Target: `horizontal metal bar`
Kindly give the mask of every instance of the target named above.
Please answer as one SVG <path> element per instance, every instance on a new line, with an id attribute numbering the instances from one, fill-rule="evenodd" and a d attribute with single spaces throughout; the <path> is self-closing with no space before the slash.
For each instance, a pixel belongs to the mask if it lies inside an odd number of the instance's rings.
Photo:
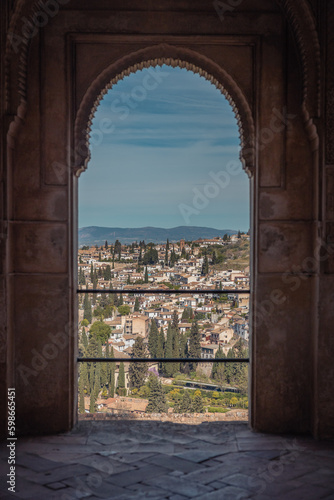
<path id="1" fill-rule="evenodd" d="M 236 289 L 228 290 L 191 290 L 175 290 L 167 289 L 169 290 L 157 289 L 113 289 L 109 290 L 103 289 L 84 289 L 86 290 L 77 289 L 77 293 L 85 294 L 90 293 L 96 294 L 100 293 L 105 294 L 127 294 L 131 293 L 138 294 L 192 294 L 202 294 L 200 293 L 209 294 L 225 294 L 229 293 L 238 294 L 250 294 L 250 290 L 240 290 Z"/>
<path id="2" fill-rule="evenodd" d="M 199 358 L 116 358 L 93 358 L 86 357 L 82 358 L 77 358 L 77 362 L 135 362 L 133 363 L 143 362 L 147 363 L 158 362 L 173 363 L 171 362 L 179 363 L 183 362 L 190 363 L 201 363 L 203 362 L 208 363 L 212 363 L 216 362 L 221 363 L 249 363 L 249 358 Z"/>

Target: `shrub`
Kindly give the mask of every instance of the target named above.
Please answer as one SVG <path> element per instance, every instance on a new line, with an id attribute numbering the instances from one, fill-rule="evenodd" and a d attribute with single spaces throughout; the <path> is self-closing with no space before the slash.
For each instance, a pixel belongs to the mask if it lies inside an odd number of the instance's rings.
<path id="1" fill-rule="evenodd" d="M 208 412 L 211 413 L 227 413 L 229 410 L 223 408 L 217 407 L 208 407 Z"/>

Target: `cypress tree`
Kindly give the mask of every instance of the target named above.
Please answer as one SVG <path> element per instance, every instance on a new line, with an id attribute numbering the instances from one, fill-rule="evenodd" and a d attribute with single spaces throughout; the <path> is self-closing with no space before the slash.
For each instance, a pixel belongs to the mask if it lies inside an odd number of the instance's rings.
<path id="1" fill-rule="evenodd" d="M 106 386 L 108 382 L 108 363 L 101 363 L 100 372 L 100 381 L 101 387 Z M 102 346 L 101 349 L 101 357 L 103 357 L 102 351 Z M 105 351 L 105 355 L 104 357 L 106 357 L 106 353 Z M 107 345 L 108 347 L 108 343 L 107 341 Z"/>
<path id="2" fill-rule="evenodd" d="M 121 361 L 119 367 L 118 386 L 118 394 L 121 396 L 126 396 L 125 380 L 125 376 L 124 363 L 122 362 Z"/>
<path id="3" fill-rule="evenodd" d="M 84 319 L 88 319 L 87 320 L 90 324 L 92 321 L 92 314 L 91 303 L 88 294 L 85 294 L 84 301 Z"/>
<path id="4" fill-rule="evenodd" d="M 89 412 L 91 413 L 95 413 L 95 406 L 96 400 L 96 396 L 94 391 L 92 391 L 90 397 L 90 405 Z"/>
<path id="5" fill-rule="evenodd" d="M 199 334 L 199 331 L 197 321 L 193 321 L 195 322 L 192 324 L 189 341 L 189 356 L 190 358 L 201 357 L 200 332 Z"/>
<path id="6" fill-rule="evenodd" d="M 177 259 L 174 249 L 174 245 L 171 253 L 170 264 L 171 262 L 171 267 L 174 267 L 175 263 L 177 260 Z"/>
<path id="7" fill-rule="evenodd" d="M 172 355 L 175 359 L 176 358 L 180 356 L 180 337 L 178 328 L 172 328 L 172 336 L 173 346 Z M 171 369 L 173 372 L 173 374 L 179 371 L 180 371 L 180 363 L 171 363 Z"/>
<path id="8" fill-rule="evenodd" d="M 108 393 L 109 397 L 114 397 L 115 391 L 115 372 L 116 368 L 114 362 L 110 363 L 108 363 L 109 368 L 108 373 Z M 108 357 L 110 358 L 114 358 L 114 352 L 112 347 L 110 353 L 110 355 L 108 351 Z"/>
<path id="9" fill-rule="evenodd" d="M 160 358 L 164 357 L 164 348 L 165 338 L 163 328 L 161 327 L 158 337 L 158 338 L 157 357 Z"/>
<path id="10" fill-rule="evenodd" d="M 148 283 L 148 274 L 147 267 L 146 265 L 145 270 L 144 283 Z"/>
<path id="11" fill-rule="evenodd" d="M 123 305 L 123 295 L 124 294 L 120 293 L 119 301 L 118 302 L 118 306 Z"/>
<path id="12" fill-rule="evenodd" d="M 159 358 L 163 358 L 164 356 L 164 348 L 165 338 L 163 329 L 162 326 L 158 335 L 157 353 L 157 357 Z M 159 373 L 161 373 L 163 369 L 163 363 L 159 363 Z"/>
<path id="13" fill-rule="evenodd" d="M 178 320 L 178 315 L 176 310 L 173 311 L 172 322 L 172 328 L 174 329 L 178 329 L 179 319 Z"/>
<path id="14" fill-rule="evenodd" d="M 80 414 L 84 414 L 85 413 L 85 409 L 84 392 L 84 384 L 82 379 L 80 375 L 79 386 L 79 412 Z"/>
<path id="15" fill-rule="evenodd" d="M 129 375 L 130 383 L 131 388 L 139 388 L 143 386 L 147 377 L 148 372 L 148 368 L 146 363 L 130 363 L 129 371 Z M 138 336 L 133 347 L 132 357 L 138 358 L 142 358 L 147 356 L 146 348 L 142 337 Z"/>
<path id="16" fill-rule="evenodd" d="M 151 322 L 149 334 L 148 339 L 148 347 L 150 354 L 151 357 L 153 358 L 157 357 L 158 343 L 158 336 L 159 334 L 156 322 L 154 318 L 153 318 Z"/>
<path id="17" fill-rule="evenodd" d="M 140 309 L 139 300 L 137 296 L 135 300 L 134 310 L 135 312 L 139 312 Z"/>
<path id="18" fill-rule="evenodd" d="M 196 321 L 194 321 L 193 325 L 192 323 L 191 331 L 189 339 L 189 347 L 188 354 L 189 358 L 200 358 L 201 356 L 200 334 L 199 331 L 198 326 Z M 196 369 L 196 364 L 194 363 L 190 363 L 190 369 L 192 370 Z"/>
<path id="19" fill-rule="evenodd" d="M 202 267 L 201 274 L 203 275 L 207 275 L 209 271 L 208 259 L 207 255 L 205 255 L 204 260 Z"/>
<path id="20" fill-rule="evenodd" d="M 165 254 L 165 258 L 164 262 L 165 266 L 168 266 L 168 262 L 169 262 L 168 258 L 169 244 L 169 240 L 167 239 Z"/>
<path id="21" fill-rule="evenodd" d="M 166 413 L 168 409 L 168 405 L 166 400 L 166 396 L 161 383 L 156 376 L 152 376 L 150 382 L 150 394 L 148 398 L 149 402 L 146 409 L 146 412 L 151 413 Z"/>
<path id="22" fill-rule="evenodd" d="M 173 332 L 171 328 L 171 324 L 169 323 L 168 325 L 166 341 L 165 348 L 165 358 L 172 358 L 173 356 Z M 173 375 L 173 363 L 164 363 L 164 370 L 165 374 L 169 377 Z"/>
<path id="23" fill-rule="evenodd" d="M 192 404 L 192 411 L 196 413 L 202 413 L 204 412 L 203 401 L 202 397 L 199 391 L 195 391 L 195 395 Z M 199 392 L 199 394 L 197 393 Z"/>
<path id="24" fill-rule="evenodd" d="M 221 363 L 213 363 L 211 377 L 215 380 L 219 381 L 220 382 L 225 382 L 225 364 Z M 219 348 L 215 356 L 216 359 L 226 358 L 226 357 L 223 350 L 222 349 L 220 345 Z"/>
<path id="25" fill-rule="evenodd" d="M 177 413 L 191 413 L 193 409 L 192 402 L 191 398 L 188 391 L 186 389 L 182 395 L 182 399 L 174 406 L 174 411 Z"/>

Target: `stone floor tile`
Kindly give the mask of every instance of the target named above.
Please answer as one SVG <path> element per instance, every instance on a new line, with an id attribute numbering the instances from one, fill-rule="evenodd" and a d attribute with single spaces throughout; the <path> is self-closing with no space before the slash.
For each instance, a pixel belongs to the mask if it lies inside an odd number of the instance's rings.
<path id="1" fill-rule="evenodd" d="M 225 476 L 229 476 L 231 472 L 223 465 L 221 464 L 217 467 L 210 467 L 201 471 L 197 471 L 189 473 L 184 475 L 184 479 L 197 482 L 204 484 L 208 484 L 209 483 L 217 480 L 221 480 Z M 223 483 L 226 483 L 225 479 Z"/>
<path id="2" fill-rule="evenodd" d="M 69 478 L 91 473 L 95 472 L 93 468 L 84 465 L 78 464 L 68 466 L 66 465 L 52 470 L 39 473 L 32 477 L 32 481 L 41 484 L 47 484 L 60 481 L 61 482 Z"/>
<path id="3" fill-rule="evenodd" d="M 158 454 L 143 460 L 146 462 L 162 466 L 168 469 L 172 470 L 181 471 L 185 473 L 196 471 L 199 471 L 203 469 L 202 465 L 197 464 L 192 461 L 182 459 L 177 456 L 167 456 L 162 454 Z"/>
<path id="4" fill-rule="evenodd" d="M 303 483 L 296 479 L 290 480 L 286 480 L 282 477 L 283 478 L 278 478 L 273 482 L 267 482 L 262 479 L 258 478 L 253 478 L 253 483 L 254 485 L 258 484 L 259 488 L 258 492 L 270 496 L 280 496 L 280 494 L 282 498 L 292 493 L 303 485 Z"/>
<path id="5" fill-rule="evenodd" d="M 131 464 L 122 462 L 114 459 L 112 454 L 110 457 L 105 457 L 99 454 L 95 454 L 82 458 L 78 459 L 77 462 L 78 463 L 92 467 L 97 470 L 103 472 L 107 474 L 114 474 L 130 470 L 134 470 L 136 468 Z"/>
<path id="6" fill-rule="evenodd" d="M 172 471 L 168 474 L 174 477 L 180 477 L 184 476 L 184 473 L 180 471 L 176 470 L 174 470 Z"/>
<path id="7" fill-rule="evenodd" d="M 26 453 L 17 453 L 16 460 L 16 464 L 27 468 L 37 472 L 41 472 L 51 470 L 63 466 L 62 462 L 51 461 L 41 457 L 34 454 Z"/>
<path id="8" fill-rule="evenodd" d="M 120 462 L 128 464 L 132 464 L 134 462 L 141 461 L 139 460 L 144 460 L 154 455 L 155 455 L 155 453 L 149 452 L 139 452 L 129 453 L 125 452 L 127 453 L 118 453 L 113 456 L 113 459 Z"/>
<path id="9" fill-rule="evenodd" d="M 60 482 L 56 482 L 52 483 L 49 483 L 44 486 L 52 490 L 58 490 L 62 489 L 67 488 L 67 485 L 65 483 Z"/>
<path id="10" fill-rule="evenodd" d="M 132 471 L 124 472 L 110 476 L 109 480 L 107 481 L 118 486 L 124 486 L 126 487 L 133 484 L 141 482 L 147 482 L 148 479 L 168 473 L 169 471 L 168 469 L 160 466 L 152 465 L 146 465 L 148 466 Z"/>
<path id="11" fill-rule="evenodd" d="M 170 500 L 187 500 L 188 497 L 182 495 L 176 494 L 174 495 L 172 495 L 167 498 Z"/>
<path id="12" fill-rule="evenodd" d="M 164 476 L 154 477 L 148 480 L 145 480 L 145 484 L 147 484 L 161 488 L 174 493 L 183 495 L 187 497 L 192 498 L 197 497 L 206 493 L 208 493 L 213 490 L 210 487 L 200 484 L 192 482 L 183 478 L 177 478 L 170 476 Z"/>
<path id="13" fill-rule="evenodd" d="M 176 455 L 180 458 L 198 463 L 200 463 L 211 458 L 221 455 L 221 450 L 218 450 L 219 447 L 215 447 L 218 449 L 208 450 L 210 449 L 204 450 L 189 450 L 185 452 L 181 453 L 179 453 Z"/>
<path id="14" fill-rule="evenodd" d="M 223 489 L 217 490 L 207 494 L 202 495 L 196 498 L 196 500 L 245 500 L 249 498 L 248 493 L 244 490 L 240 488 L 232 486 L 225 486 Z"/>
<path id="15" fill-rule="evenodd" d="M 76 491 L 90 495 L 93 495 L 99 498 L 111 498 L 119 496 L 125 494 L 126 490 L 123 488 L 107 482 L 106 478 L 101 475 L 96 471 L 93 473 L 88 475 L 78 476 L 66 479 L 64 481 L 67 485 L 72 487 Z"/>
<path id="16" fill-rule="evenodd" d="M 290 492 L 284 494 L 277 497 L 277 500 L 318 500 L 323 499 L 329 496 L 332 492 L 332 491 L 322 486 L 318 485 L 304 485 Z"/>
<path id="17" fill-rule="evenodd" d="M 255 481 L 254 481 L 252 476 L 242 473 L 237 473 L 230 475 L 226 475 L 223 480 L 223 482 L 229 485 L 239 487 L 244 489 L 250 492 L 253 491 L 258 488 L 258 486 Z"/>
<path id="18" fill-rule="evenodd" d="M 276 450 L 266 450 L 262 451 L 248 451 L 244 454 L 249 457 L 254 457 L 262 459 L 267 460 L 279 459 L 282 455 L 281 456 L 282 451 Z"/>
<path id="19" fill-rule="evenodd" d="M 223 488 L 226 487 L 226 483 L 225 485 L 222 481 L 214 480 L 216 481 L 213 481 L 207 484 L 211 487 L 211 488 L 216 489 L 218 490 Z"/>
<path id="20" fill-rule="evenodd" d="M 129 491 L 130 490 L 132 492 L 133 496 L 136 492 L 141 495 L 146 495 L 147 498 L 151 498 L 151 496 L 158 496 L 161 498 L 165 498 L 167 494 L 166 491 L 160 488 L 147 485 L 148 484 L 139 483 L 135 483 L 137 484 L 131 485 L 125 490 Z"/>
<path id="21" fill-rule="evenodd" d="M 334 492 L 334 470 L 322 468 L 315 471 L 310 472 L 300 477 L 300 481 L 307 483 L 323 485 L 324 484 L 332 487 Z"/>

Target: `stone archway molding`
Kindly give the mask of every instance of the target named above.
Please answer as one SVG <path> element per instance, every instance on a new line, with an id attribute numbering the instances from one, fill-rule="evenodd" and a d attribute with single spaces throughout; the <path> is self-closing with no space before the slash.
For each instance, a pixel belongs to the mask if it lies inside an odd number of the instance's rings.
<path id="1" fill-rule="evenodd" d="M 27 70 L 30 45 L 33 38 L 30 33 L 35 32 L 34 20 L 36 15 L 41 9 L 41 0 L 17 0 L 11 13 L 5 53 L 5 72 L 6 90 L 5 105 L 7 114 L 16 122 L 9 130 L 9 143 L 13 144 L 16 136 L 24 118 L 27 105 Z M 320 47 L 315 17 L 307 0 L 274 0 L 279 6 L 286 17 L 295 39 L 302 67 L 302 88 L 303 92 L 302 107 L 307 132 L 313 151 L 317 146 L 317 133 L 313 120 L 320 116 Z M 14 50 L 16 46 L 12 39 L 20 41 L 20 50 Z M 67 4 L 69 0 L 56 0 L 61 8 L 62 4 Z M 11 93 L 10 88 L 16 89 Z"/>
<path id="2" fill-rule="evenodd" d="M 231 105 L 238 124 L 241 145 L 240 158 L 244 168 L 248 175 L 252 175 L 255 165 L 255 129 L 251 110 L 245 97 L 236 83 L 228 73 L 211 60 L 191 50 L 166 44 L 159 44 L 132 53 L 118 60 L 103 71 L 91 84 L 82 100 L 75 120 L 74 135 L 74 149 L 73 168 L 75 175 L 79 176 L 87 167 L 90 158 L 89 143 L 92 123 L 97 108 L 102 98 L 117 82 L 130 74 L 145 68 L 166 65 L 174 67 L 178 66 L 198 74 L 206 79 L 216 86 L 227 99 Z"/>

